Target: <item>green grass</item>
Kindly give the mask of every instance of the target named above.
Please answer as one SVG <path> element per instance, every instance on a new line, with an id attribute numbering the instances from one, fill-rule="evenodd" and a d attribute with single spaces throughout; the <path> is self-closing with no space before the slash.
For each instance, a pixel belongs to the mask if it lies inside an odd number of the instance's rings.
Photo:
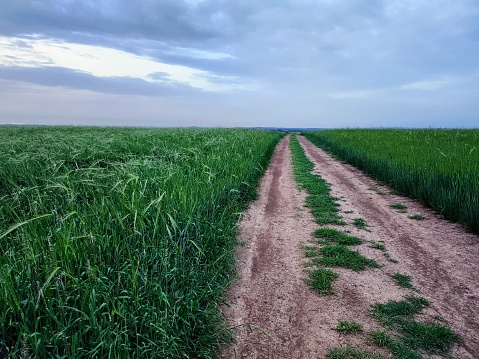
<path id="1" fill-rule="evenodd" d="M 338 214 L 338 205 L 335 198 L 330 195 L 330 186 L 320 176 L 310 173 L 314 168 L 313 163 L 308 159 L 296 137 L 292 136 L 290 142 L 290 146 L 292 157 L 294 177 L 300 188 L 306 190 L 308 194 L 306 198 L 306 206 L 309 207 L 312 214 L 318 224 L 323 225 L 329 224 L 344 225 L 344 222 Z"/>
<path id="2" fill-rule="evenodd" d="M 363 330 L 362 325 L 356 322 L 352 321 L 340 321 L 337 327 L 336 327 L 332 329 L 336 331 L 345 334 L 352 334 L 361 333 Z"/>
<path id="3" fill-rule="evenodd" d="M 355 271 L 360 271 L 366 269 L 367 267 L 378 268 L 380 267 L 378 263 L 371 259 L 369 259 L 363 256 L 357 251 L 352 250 L 342 245 L 328 245 L 319 249 L 319 253 L 321 256 L 313 260 L 314 263 L 330 267 L 342 267 L 354 270 Z"/>
<path id="4" fill-rule="evenodd" d="M 384 359 L 381 355 L 365 351 L 349 346 L 346 347 L 330 349 L 326 355 L 326 359 Z"/>
<path id="5" fill-rule="evenodd" d="M 416 214 L 408 216 L 409 219 L 418 220 L 424 220 L 425 218 L 425 217 L 419 214 Z"/>
<path id="6" fill-rule="evenodd" d="M 368 226 L 366 221 L 362 218 L 354 218 L 353 223 L 353 225 L 359 229 L 361 229 L 365 230 Z"/>
<path id="7" fill-rule="evenodd" d="M 383 324 L 392 325 L 402 323 L 405 319 L 409 319 L 419 312 L 425 307 L 429 306 L 429 302 L 425 299 L 421 297 L 408 296 L 405 300 L 399 301 L 390 301 L 384 304 L 378 303 L 372 305 L 372 313 L 375 318 Z"/>
<path id="8" fill-rule="evenodd" d="M 407 206 L 403 204 L 399 203 L 393 203 L 388 206 L 391 208 L 401 210 L 406 210 L 407 208 Z"/>
<path id="9" fill-rule="evenodd" d="M 449 328 L 438 324 L 427 324 L 415 322 L 406 322 L 401 327 L 401 331 L 404 336 L 403 342 L 409 347 L 415 349 L 422 349 L 428 352 L 446 352 L 450 350 L 455 343 L 461 343 L 460 337 Z"/>
<path id="10" fill-rule="evenodd" d="M 370 241 L 370 246 L 368 247 L 375 249 L 385 252 L 386 251 L 386 247 L 385 246 L 383 243 L 379 243 L 374 241 Z"/>
<path id="11" fill-rule="evenodd" d="M 411 281 L 412 281 L 412 277 L 411 276 L 398 273 L 395 273 L 391 275 L 397 285 L 401 287 L 408 288 L 413 288 Z"/>
<path id="12" fill-rule="evenodd" d="M 307 284 L 315 291 L 319 294 L 324 295 L 329 295 L 334 293 L 332 287 L 334 282 L 337 278 L 338 274 L 328 269 L 320 268 L 308 271 L 308 277 L 304 279 Z"/>
<path id="13" fill-rule="evenodd" d="M 461 343 L 461 338 L 448 327 L 437 323 L 422 323 L 414 320 L 414 316 L 422 311 L 423 308 L 428 306 L 429 302 L 423 298 L 410 296 L 401 301 L 390 301 L 384 304 L 376 304 L 372 306 L 372 313 L 380 322 L 389 327 L 396 329 L 398 333 L 394 338 L 384 331 L 375 331 L 370 333 L 371 342 L 380 347 L 386 347 L 393 353 L 395 358 L 400 359 L 419 359 L 423 357 L 416 350 L 420 350 L 433 353 L 445 354 L 456 344 Z"/>
<path id="14" fill-rule="evenodd" d="M 393 339 L 390 335 L 383 331 L 372 331 L 370 335 L 371 342 L 379 347 L 385 347 L 389 349 L 396 359 L 421 359 L 424 358 L 407 345 L 401 340 L 397 340 Z"/>
<path id="15" fill-rule="evenodd" d="M 120 358 L 215 357 L 221 343 L 228 341 L 230 336 L 218 309 L 222 294 L 233 278 L 233 255 L 238 215 L 255 195 L 256 186 L 281 135 L 270 132 L 241 130 L 81 128 L 65 127 L 0 127 L 0 357 L 59 358 L 111 357 Z"/>
<path id="16" fill-rule="evenodd" d="M 340 231 L 334 229 L 326 228 L 320 228 L 315 231 L 314 234 L 316 238 L 319 238 L 327 242 L 334 243 L 342 245 L 358 245 L 362 243 L 362 239 L 352 236 L 350 236 Z"/>
<path id="17" fill-rule="evenodd" d="M 442 130 L 438 129 L 416 130 L 398 130 L 332 130 L 304 133 L 306 137 L 315 144 L 329 151 L 339 158 L 353 165 L 392 187 L 396 193 L 409 196 L 436 210 L 450 220 L 461 223 L 467 228 L 475 233 L 479 233 L 479 182 L 476 177 L 479 172 L 479 130 Z"/>

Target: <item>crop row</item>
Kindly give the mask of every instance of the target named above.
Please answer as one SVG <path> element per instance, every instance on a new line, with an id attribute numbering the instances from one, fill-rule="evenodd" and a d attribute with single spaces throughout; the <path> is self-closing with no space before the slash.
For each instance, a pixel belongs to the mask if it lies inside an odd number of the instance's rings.
<path id="1" fill-rule="evenodd" d="M 304 133 L 306 137 L 315 144 L 330 152 L 335 156 L 353 165 L 379 180 L 388 184 L 399 193 L 409 196 L 420 201 L 443 215 L 448 219 L 462 224 L 475 233 L 479 233 L 479 130 L 330 130 Z"/>
<path id="2" fill-rule="evenodd" d="M 228 336 L 217 307 L 222 293 L 231 280 L 237 216 L 255 194 L 256 185 L 266 166 L 280 135 L 270 132 L 243 130 L 63 128 L 40 127 L 6 127 L 0 129 L 0 357 L 62 358 L 105 357 L 127 358 L 212 357 Z"/>

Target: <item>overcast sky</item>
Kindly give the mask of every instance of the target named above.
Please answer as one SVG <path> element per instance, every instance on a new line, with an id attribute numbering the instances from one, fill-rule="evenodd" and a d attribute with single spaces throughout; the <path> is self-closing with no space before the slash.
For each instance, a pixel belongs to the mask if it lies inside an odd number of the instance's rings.
<path id="1" fill-rule="evenodd" d="M 60 124 L 151 126 L 225 126 L 336 127 L 479 127 L 479 0 L 137 0 L 0 0 L 0 123 Z"/>

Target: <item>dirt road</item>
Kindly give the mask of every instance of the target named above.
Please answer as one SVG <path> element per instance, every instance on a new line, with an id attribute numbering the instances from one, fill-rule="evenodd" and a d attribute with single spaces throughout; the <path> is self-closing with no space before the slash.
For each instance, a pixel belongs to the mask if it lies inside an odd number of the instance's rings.
<path id="1" fill-rule="evenodd" d="M 341 199 L 341 214 L 347 223 L 352 223 L 354 218 L 364 218 L 369 226 L 367 231 L 358 229 L 351 225 L 342 228 L 363 239 L 365 243 L 358 248 L 362 254 L 379 262 L 383 267 L 359 272 L 338 268 L 333 269 L 340 275 L 334 286 L 335 296 L 320 296 L 311 291 L 303 281 L 305 257 L 302 247 L 313 239 L 312 232 L 318 228 L 304 203 L 306 193 L 299 191 L 293 178 L 288 136 L 280 142 L 260 186 L 259 197 L 251 206 L 240 223 L 239 238 L 244 244 L 237 251 L 238 280 L 228 293 L 228 306 L 224 310 L 226 317 L 236 328 L 236 343 L 224 350 L 222 358 L 324 358 L 329 348 L 351 345 L 372 351 L 381 352 L 369 344 L 367 333 L 382 328 L 369 314 L 370 304 L 401 299 L 412 291 L 395 285 L 389 275 L 396 272 L 411 275 L 419 294 L 431 302 L 422 319 L 427 320 L 439 316 L 445 319 L 453 329 L 463 337 L 464 346 L 454 348 L 452 356 L 459 359 L 479 358 L 479 270 L 476 264 L 479 257 L 479 238 L 466 232 L 457 225 L 444 221 L 440 217 L 411 200 L 390 194 L 388 189 L 379 185 L 352 167 L 338 162 L 300 136 L 300 141 L 307 155 L 315 165 L 315 169 L 331 186 L 333 195 Z M 362 324 L 365 334 L 345 336 L 333 330 L 341 320 L 354 320 Z M 399 263 L 390 263 L 379 250 L 369 247 L 368 241 L 383 241 L 389 254 Z M 403 203 L 408 207 L 407 213 L 401 213 L 389 207 L 390 203 Z M 408 215 L 423 214 L 427 219 L 420 221 L 409 219 Z"/>

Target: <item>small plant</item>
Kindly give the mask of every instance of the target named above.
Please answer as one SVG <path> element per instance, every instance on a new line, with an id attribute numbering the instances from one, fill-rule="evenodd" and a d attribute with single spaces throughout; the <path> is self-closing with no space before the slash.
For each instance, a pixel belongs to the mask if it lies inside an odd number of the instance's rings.
<path id="1" fill-rule="evenodd" d="M 303 247 L 305 255 L 305 256 L 309 258 L 318 256 L 318 253 L 319 249 L 315 246 L 305 246 Z"/>
<path id="2" fill-rule="evenodd" d="M 394 263 L 398 263 L 398 261 L 390 256 L 388 252 L 384 252 L 384 256 L 389 262 Z"/>
<path id="3" fill-rule="evenodd" d="M 403 204 L 399 203 L 393 203 L 388 205 L 390 206 L 388 207 L 395 209 L 402 210 L 406 210 L 407 208 L 407 206 Z"/>
<path id="4" fill-rule="evenodd" d="M 384 331 L 374 331 L 370 333 L 370 339 L 373 344 L 380 347 L 388 347 L 394 342 L 392 338 Z"/>
<path id="5" fill-rule="evenodd" d="M 372 305 L 372 314 L 382 323 L 388 325 L 393 325 L 402 323 L 406 319 L 411 318 L 425 307 L 429 306 L 429 302 L 425 298 L 409 296 L 405 300 L 399 301 L 390 301 L 384 304 L 377 303 Z"/>
<path id="6" fill-rule="evenodd" d="M 367 267 L 379 268 L 380 267 L 378 263 L 361 255 L 358 251 L 354 251 L 342 245 L 331 245 L 320 248 L 319 252 L 323 257 L 314 259 L 315 263 L 322 265 L 336 267 L 342 267 L 351 269 L 355 271 L 363 270 Z"/>
<path id="7" fill-rule="evenodd" d="M 363 218 L 354 218 L 353 225 L 357 227 L 359 229 L 366 229 L 368 226 L 366 222 Z"/>
<path id="8" fill-rule="evenodd" d="M 385 347 L 389 349 L 393 353 L 396 358 L 405 359 L 422 359 L 422 356 L 414 352 L 414 351 L 401 341 L 395 341 L 390 335 L 383 331 L 375 331 L 370 333 L 371 342 L 375 345 L 379 347 Z"/>
<path id="9" fill-rule="evenodd" d="M 446 352 L 450 350 L 454 344 L 460 342 L 460 337 L 449 328 L 445 326 L 437 324 L 427 324 L 415 322 L 409 322 L 402 324 L 401 331 L 405 334 L 404 343 L 408 346 L 414 349 L 423 349 L 429 352 Z"/>
<path id="10" fill-rule="evenodd" d="M 412 277 L 408 275 L 404 275 L 397 272 L 391 275 L 397 285 L 406 288 L 413 288 L 412 284 L 411 283 Z"/>
<path id="11" fill-rule="evenodd" d="M 333 330 L 340 332 L 344 334 L 352 334 L 359 333 L 363 331 L 362 325 L 356 322 L 352 321 L 340 321 L 337 327 L 333 328 Z"/>
<path id="12" fill-rule="evenodd" d="M 339 275 L 336 273 L 334 271 L 322 268 L 319 268 L 308 272 L 308 278 L 303 279 L 310 287 L 318 293 L 324 295 L 328 295 L 333 294 L 332 285 Z"/>
<path id="13" fill-rule="evenodd" d="M 351 214 L 355 212 L 352 210 L 348 210 L 343 212 L 343 213 L 347 214 Z"/>
<path id="14" fill-rule="evenodd" d="M 326 228 L 321 228 L 316 230 L 314 234 L 316 238 L 320 238 L 328 242 L 332 242 L 343 245 L 358 245 L 362 243 L 361 239 L 356 237 L 350 236 L 344 233 L 334 229 Z"/>
<path id="15" fill-rule="evenodd" d="M 342 348 L 336 348 L 330 349 L 326 355 L 326 359 L 383 359 L 383 357 L 377 354 L 359 350 L 350 346 Z"/>
<path id="16" fill-rule="evenodd" d="M 377 249 L 384 252 L 386 251 L 386 248 L 384 244 L 383 243 L 379 243 L 371 240 L 369 248 Z"/>
<path id="17" fill-rule="evenodd" d="M 408 216 L 409 219 L 418 220 L 424 220 L 425 218 L 425 217 L 419 214 L 416 214 Z"/>

